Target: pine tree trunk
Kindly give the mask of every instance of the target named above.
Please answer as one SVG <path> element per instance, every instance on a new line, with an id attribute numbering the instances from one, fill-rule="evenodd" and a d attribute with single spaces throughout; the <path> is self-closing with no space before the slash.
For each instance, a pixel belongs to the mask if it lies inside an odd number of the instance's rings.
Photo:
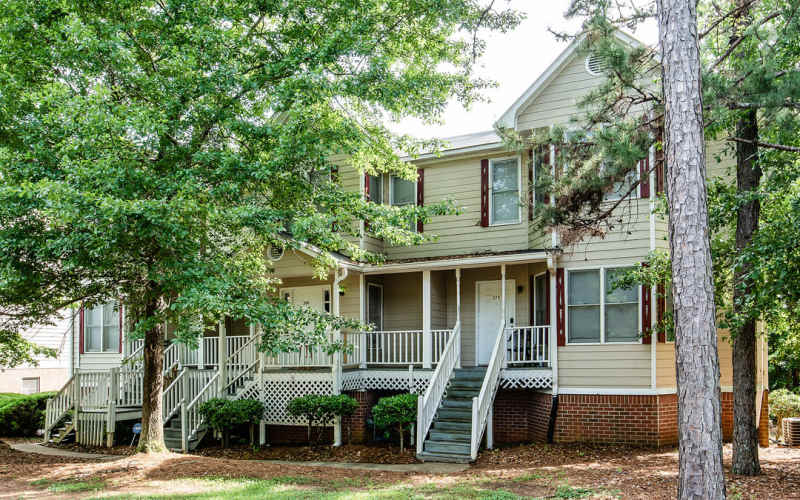
<path id="1" fill-rule="evenodd" d="M 665 111 L 665 151 L 669 208 L 669 225 L 676 335 L 676 365 L 678 392 L 679 468 L 678 497 L 682 499 L 725 499 L 722 457 L 721 416 L 719 369 L 705 175 L 705 152 L 697 23 L 696 0 L 658 0 L 659 35 L 661 48 Z"/>
<path id="2" fill-rule="evenodd" d="M 758 431 L 756 427 L 756 379 L 755 353 L 756 349 L 756 320 L 750 317 L 734 335 L 733 357 L 734 424 L 733 433 L 733 455 L 732 470 L 733 474 L 754 475 L 761 473 L 758 454 Z M 760 182 L 761 172 L 757 162 L 758 149 L 756 144 L 739 142 L 736 149 L 737 161 L 737 190 L 739 194 L 751 193 L 757 190 Z M 749 246 L 758 227 L 760 203 L 757 198 L 741 205 L 738 210 L 736 237 L 736 250 L 742 250 Z M 737 123 L 736 128 L 738 137 L 755 141 L 758 137 L 757 114 L 754 109 L 744 113 Z M 747 282 L 751 266 L 746 264 L 737 269 L 735 274 L 734 303 L 734 312 L 741 313 L 741 302 L 752 292 L 749 283 L 744 290 L 738 286 L 743 282 Z"/>
<path id="3" fill-rule="evenodd" d="M 167 451 L 164 440 L 162 412 L 163 377 L 164 345 L 165 335 L 164 326 L 159 323 L 146 332 L 143 353 L 143 371 L 142 431 L 137 451 L 147 453 L 157 453 Z M 153 317 L 161 308 L 163 299 L 156 298 L 149 301 L 145 309 L 146 318 Z"/>

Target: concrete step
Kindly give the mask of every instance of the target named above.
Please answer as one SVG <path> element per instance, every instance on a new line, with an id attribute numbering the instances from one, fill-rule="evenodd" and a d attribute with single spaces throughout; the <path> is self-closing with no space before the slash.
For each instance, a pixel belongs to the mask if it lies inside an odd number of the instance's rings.
<path id="1" fill-rule="evenodd" d="M 441 441 L 429 439 L 424 442 L 424 452 L 443 453 L 457 455 L 459 454 L 469 456 L 470 454 L 470 442 L 463 443 L 461 442 L 456 443 L 447 441 Z"/>
<path id="2" fill-rule="evenodd" d="M 447 398 L 462 399 L 471 399 L 478 396 L 480 392 L 480 389 L 476 390 L 471 389 L 469 390 L 459 390 L 447 389 Z"/>
<path id="3" fill-rule="evenodd" d="M 477 379 L 473 380 L 451 380 L 450 384 L 447 389 L 466 390 L 471 390 L 475 389 L 480 390 L 482 385 L 483 379 Z"/>
<path id="4" fill-rule="evenodd" d="M 446 431 L 431 429 L 429 436 L 429 440 L 440 441 L 444 441 L 458 443 L 469 443 L 471 439 L 471 432 L 469 431 L 462 432 L 458 431 Z"/>
<path id="5" fill-rule="evenodd" d="M 472 408 L 472 399 L 453 399 L 447 398 L 442 401 L 442 408 Z"/>
<path id="6" fill-rule="evenodd" d="M 437 413 L 437 419 L 446 420 L 460 420 L 465 419 L 470 422 L 472 417 L 472 412 L 471 408 L 464 408 L 458 407 L 456 408 L 440 408 Z"/>
<path id="7" fill-rule="evenodd" d="M 470 463 L 472 458 L 468 455 L 443 453 L 436 453 L 424 451 L 416 454 L 418 459 L 424 462 L 434 462 L 457 463 Z"/>
<path id="8" fill-rule="evenodd" d="M 481 370 L 467 370 L 461 369 L 463 370 L 455 370 L 451 381 L 482 381 L 485 375 L 485 369 Z"/>
<path id="9" fill-rule="evenodd" d="M 457 421 L 435 420 L 432 425 L 432 429 L 436 430 L 447 431 L 466 431 L 467 433 L 471 433 L 471 421 Z"/>

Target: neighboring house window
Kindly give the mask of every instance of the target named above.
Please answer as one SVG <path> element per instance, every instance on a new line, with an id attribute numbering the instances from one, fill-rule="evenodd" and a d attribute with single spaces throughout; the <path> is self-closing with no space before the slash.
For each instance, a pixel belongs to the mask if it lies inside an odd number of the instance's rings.
<path id="1" fill-rule="evenodd" d="M 33 377 L 29 378 L 22 378 L 22 394 L 34 394 L 40 392 L 40 377 Z"/>
<path id="2" fill-rule="evenodd" d="M 380 204 L 383 203 L 383 188 L 382 177 L 379 175 L 368 175 L 367 177 L 369 198 L 372 202 Z"/>
<path id="3" fill-rule="evenodd" d="M 98 305 L 91 309 L 87 308 L 84 312 L 84 352 L 119 352 L 119 330 L 120 324 L 119 309 L 116 303 L 112 302 L 106 304 Z"/>
<path id="4" fill-rule="evenodd" d="M 490 224 L 494 225 L 516 223 L 520 223 L 520 171 L 518 158 L 490 159 Z"/>
<path id="5" fill-rule="evenodd" d="M 398 177 L 392 176 L 390 186 L 390 204 L 393 206 L 397 206 L 416 205 L 416 183 L 412 181 L 406 180 Z M 415 220 L 409 220 L 409 230 L 415 233 L 417 225 Z"/>
<path id="6" fill-rule="evenodd" d="M 602 268 L 600 269 L 568 271 L 568 299 L 567 303 L 568 339 L 569 343 L 606 343 L 639 342 L 639 287 L 612 290 L 612 284 L 627 270 L 623 268 Z"/>
<path id="7" fill-rule="evenodd" d="M 622 180 L 614 182 L 612 189 L 604 194 L 604 200 L 609 201 L 615 201 L 624 197 L 631 189 L 633 185 L 638 179 L 638 165 L 636 168 L 628 172 Z M 628 197 L 632 199 L 637 197 L 638 189 L 633 189 Z"/>

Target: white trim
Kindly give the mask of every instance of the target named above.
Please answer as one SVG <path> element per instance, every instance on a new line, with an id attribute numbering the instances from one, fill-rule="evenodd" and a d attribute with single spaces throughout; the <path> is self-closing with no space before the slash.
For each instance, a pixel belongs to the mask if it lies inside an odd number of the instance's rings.
<path id="1" fill-rule="evenodd" d="M 370 265 L 362 266 L 359 270 L 367 274 L 380 274 L 397 273 L 411 271 L 420 271 L 426 269 L 448 269 L 478 267 L 483 267 L 505 263 L 519 263 L 542 262 L 546 261 L 548 254 L 544 251 L 539 252 L 529 252 L 518 254 L 487 256 L 480 256 L 404 263 L 377 265 Z"/>
<path id="2" fill-rule="evenodd" d="M 660 395 L 677 393 L 675 388 L 662 388 L 658 389 L 644 388 L 607 388 L 575 387 L 563 388 L 559 388 L 559 394 L 578 395 Z"/>
<path id="3" fill-rule="evenodd" d="M 565 303 L 565 317 L 564 317 L 566 341 L 565 345 L 585 346 L 600 345 L 641 345 L 643 342 L 640 336 L 637 341 L 611 342 L 606 341 L 605 337 L 606 333 L 605 324 L 605 275 L 607 269 L 621 269 L 635 266 L 628 264 L 616 264 L 612 265 L 578 267 L 565 269 L 564 283 Z M 576 271 L 590 271 L 598 269 L 600 282 L 600 342 L 570 342 L 569 317 L 569 277 L 571 272 Z M 638 332 L 642 332 L 641 301 L 642 301 L 641 294 L 642 287 L 637 284 L 637 328 Z"/>
<path id="4" fill-rule="evenodd" d="M 497 142 L 492 142 L 484 144 L 453 149 L 440 151 L 441 152 L 427 153 L 421 154 L 413 157 L 409 156 L 405 156 L 400 158 L 402 161 L 413 162 L 424 160 L 438 160 L 447 157 L 463 154 L 476 153 L 502 148 L 505 144 L 501 141 Z"/>
<path id="5" fill-rule="evenodd" d="M 488 201 L 489 205 L 489 227 L 513 225 L 522 223 L 522 205 L 519 201 L 522 188 L 522 180 L 520 155 L 515 155 L 489 159 L 488 177 L 489 191 Z M 517 192 L 518 214 L 516 221 L 498 222 L 494 222 L 493 205 L 493 167 L 496 162 L 508 161 L 509 160 L 516 160 L 517 174 Z"/>

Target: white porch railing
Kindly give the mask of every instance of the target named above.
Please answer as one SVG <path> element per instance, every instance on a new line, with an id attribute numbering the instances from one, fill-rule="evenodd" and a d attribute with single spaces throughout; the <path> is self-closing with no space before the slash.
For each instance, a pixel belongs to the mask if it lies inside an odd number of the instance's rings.
<path id="1" fill-rule="evenodd" d="M 550 326 L 521 326 L 523 327 L 506 328 L 507 344 L 507 349 L 506 362 L 509 366 L 529 364 L 549 365 L 549 338 Z"/>
<path id="2" fill-rule="evenodd" d="M 181 404 L 181 419 L 182 449 L 184 452 L 188 451 L 188 443 L 197 433 L 200 429 L 203 423 L 203 418 L 199 410 L 199 406 L 203 403 L 213 398 L 219 397 L 219 372 L 216 372 L 202 388 L 195 397 L 190 400 L 186 397 Z"/>
<path id="3" fill-rule="evenodd" d="M 500 374 L 503 368 L 506 350 L 505 346 L 506 342 L 505 329 L 505 322 L 500 327 L 481 388 L 478 396 L 473 398 L 472 405 L 471 459 L 475 460 L 484 432 L 490 424 L 489 417 L 494 402 L 494 398 L 498 387 Z M 487 444 L 491 447 L 491 438 Z"/>
<path id="4" fill-rule="evenodd" d="M 237 341 L 228 343 L 228 349 L 235 348 L 228 356 L 226 363 L 227 367 L 226 374 L 227 379 L 223 380 L 225 390 L 234 392 L 245 384 L 246 377 L 254 370 L 258 362 L 257 351 L 259 337 L 242 337 L 246 340 L 240 341 L 241 337 L 232 337 L 237 339 Z"/>
<path id="5" fill-rule="evenodd" d="M 460 322 L 457 322 L 439 358 L 439 362 L 430 379 L 428 387 L 424 394 L 418 397 L 417 433 L 416 444 L 418 452 L 422 450 L 422 444 L 430 428 L 454 369 L 460 367 L 461 357 L 461 329 Z"/>
<path id="6" fill-rule="evenodd" d="M 182 403 L 191 401 L 194 397 L 198 395 L 208 382 L 215 375 L 215 370 L 200 370 L 184 368 L 168 387 L 164 390 L 163 395 L 162 414 L 164 422 L 179 412 Z"/>
<path id="7" fill-rule="evenodd" d="M 366 364 L 392 365 L 405 365 L 422 363 L 423 347 L 423 330 L 409 330 L 405 331 L 374 331 L 366 332 L 367 340 L 367 351 Z"/>
<path id="8" fill-rule="evenodd" d="M 45 432 L 45 441 L 49 441 L 52 430 L 55 426 L 75 406 L 74 395 L 75 397 L 74 374 L 53 398 L 48 399 L 46 403 L 45 424 L 44 430 Z"/>

